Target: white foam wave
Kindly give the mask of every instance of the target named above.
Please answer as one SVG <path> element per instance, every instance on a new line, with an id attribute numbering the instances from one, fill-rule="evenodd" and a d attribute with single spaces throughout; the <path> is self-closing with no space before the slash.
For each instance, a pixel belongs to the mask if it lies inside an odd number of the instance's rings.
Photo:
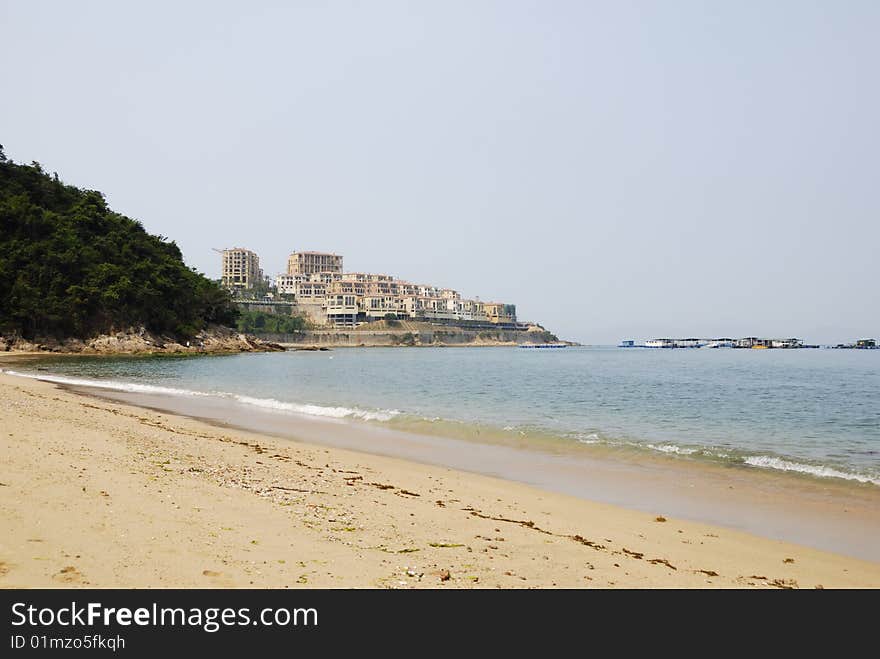
<path id="1" fill-rule="evenodd" d="M 696 453 L 698 449 L 680 447 L 673 444 L 662 444 L 658 445 L 652 444 L 647 444 L 646 446 L 651 449 L 656 451 L 681 455 L 690 455 Z"/>
<path id="2" fill-rule="evenodd" d="M 194 390 L 113 380 L 102 380 L 53 375 L 49 374 L 19 372 L 11 370 L 1 370 L 6 374 L 60 384 L 100 388 L 131 393 L 137 393 L 224 398 L 230 398 L 239 403 L 268 410 L 337 419 L 354 418 L 369 421 L 387 421 L 401 413 L 397 410 L 365 410 L 336 406 L 326 406 L 285 402 L 269 398 L 259 398 L 221 392 L 205 392 Z"/>
<path id="3" fill-rule="evenodd" d="M 743 460 L 747 464 L 757 467 L 796 472 L 808 474 L 815 476 L 830 478 L 837 478 L 880 485 L 880 479 L 857 473 L 846 472 L 827 466 L 819 466 L 794 462 L 771 456 L 748 456 Z"/>
<path id="4" fill-rule="evenodd" d="M 576 441 L 583 444 L 595 444 L 600 443 L 601 440 L 598 433 L 593 432 L 585 435 L 581 434 L 575 436 Z"/>
<path id="5" fill-rule="evenodd" d="M 205 392 L 180 388 L 113 380 L 104 380 L 39 373 L 22 372 L 9 369 L 0 369 L 0 373 L 59 384 L 100 388 L 124 392 L 181 396 L 225 398 L 234 400 L 241 404 L 278 412 L 338 419 L 358 419 L 368 421 L 388 421 L 400 415 L 401 411 L 391 409 L 365 410 L 340 406 L 325 406 L 310 404 L 286 402 L 268 398 L 259 398 L 222 392 Z M 782 471 L 797 472 L 825 478 L 836 478 L 880 485 L 880 477 L 845 471 L 828 466 L 800 463 L 775 456 L 745 456 L 742 461 L 751 466 Z M 672 444 L 643 444 L 647 448 L 667 454 L 688 455 L 699 453 L 699 449 L 682 447 Z M 601 441 L 597 432 L 576 437 L 577 441 L 584 444 L 595 444 Z M 732 457 L 725 453 L 704 453 L 721 458 Z M 441 421 L 440 417 L 425 419 L 434 422 Z M 514 426 L 507 426 L 504 430 L 515 430 Z"/>
<path id="6" fill-rule="evenodd" d="M 6 374 L 60 384 L 89 387 L 95 387 L 132 393 L 144 393 L 195 396 L 209 396 L 214 395 L 209 393 L 177 388 L 120 381 L 108 380 L 100 380 L 43 374 L 26 373 L 9 370 L 1 371 Z"/>
<path id="7" fill-rule="evenodd" d="M 323 406 L 311 404 L 302 404 L 285 402 L 274 399 L 267 399 L 238 395 L 233 395 L 232 398 L 238 402 L 248 405 L 276 411 L 289 412 L 311 416 L 316 416 L 340 419 L 345 418 L 355 418 L 366 420 L 387 421 L 400 414 L 399 410 L 364 410 L 339 406 Z"/>

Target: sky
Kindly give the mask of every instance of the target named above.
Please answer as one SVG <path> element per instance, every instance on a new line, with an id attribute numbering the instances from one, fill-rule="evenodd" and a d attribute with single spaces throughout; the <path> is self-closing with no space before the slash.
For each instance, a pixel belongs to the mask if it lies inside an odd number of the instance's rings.
<path id="1" fill-rule="evenodd" d="M 521 319 L 540 322 L 563 338 L 596 344 L 657 337 L 794 336 L 822 344 L 880 336 L 880 83 L 880 3 L 873 1 L 614 1 L 228 2 L 62 2 L 0 0 L 4 55 L 0 61 L 0 141 L 10 159 L 38 162 L 70 184 L 103 191 L 112 207 L 178 243 L 188 264 L 219 278 L 220 257 L 212 248 L 242 246 L 257 251 L 266 274 L 281 273 L 292 250 L 319 250 L 344 254 L 346 270 L 384 272 L 412 281 L 456 288 L 466 297 L 513 302 Z"/>

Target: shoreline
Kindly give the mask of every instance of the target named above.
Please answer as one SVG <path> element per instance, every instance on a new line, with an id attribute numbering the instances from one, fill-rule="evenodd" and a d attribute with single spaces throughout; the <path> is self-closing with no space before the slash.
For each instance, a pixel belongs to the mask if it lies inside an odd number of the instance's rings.
<path id="1" fill-rule="evenodd" d="M 577 343 L 566 341 L 561 341 L 553 334 L 537 325 L 532 329 L 505 329 L 498 327 L 469 328 L 458 325 L 409 320 L 385 321 L 381 320 L 350 328 L 315 327 L 296 334 L 257 333 L 260 339 L 294 349 L 298 347 L 318 348 L 353 347 L 482 347 L 515 346 L 532 343 L 558 343 L 570 346 Z"/>
<path id="2" fill-rule="evenodd" d="M 673 459 L 672 464 L 681 464 L 683 460 L 702 465 L 712 464 L 735 469 L 755 469 L 782 477 L 794 477 L 828 485 L 848 483 L 856 487 L 867 485 L 880 487 L 880 477 L 876 472 L 857 465 L 812 460 L 808 457 L 771 451 L 682 442 L 670 437 L 658 437 L 648 441 L 602 439 L 595 432 L 585 439 L 575 433 L 573 445 L 571 433 L 535 428 L 528 429 L 528 437 L 521 440 L 511 432 L 516 429 L 496 423 L 483 423 L 402 411 L 371 407 L 361 409 L 357 403 L 341 407 L 332 402 L 314 404 L 267 399 L 250 399 L 254 406 L 286 408 L 296 413 L 298 408 L 316 408 L 302 411 L 308 417 L 339 416 L 335 410 L 347 411 L 351 416 L 386 422 L 389 428 L 434 437 L 472 440 L 481 443 L 538 447 L 542 451 L 567 452 L 591 444 L 591 450 L 604 450 L 609 453 L 641 455 L 646 460 L 662 456 Z M 37 366 L 29 375 L 48 381 L 99 390 L 107 389 L 126 392 L 147 390 L 158 395 L 165 393 L 237 399 L 245 395 L 236 392 L 184 390 L 122 380 L 116 381 L 50 372 L 54 359 L 65 363 L 67 357 L 108 358 L 115 360 L 166 358 L 172 360 L 206 356 L 225 357 L 240 356 L 246 353 L 188 354 L 94 354 L 23 352 L 19 353 L 0 353 L 0 373 L 3 365 L 15 367 L 18 363 L 31 361 Z M 305 347 L 285 351 L 293 353 L 332 350 L 324 347 Z M 186 410 L 176 410 L 185 415 L 203 418 Z M 142 406 L 163 408 L 149 401 Z M 450 348 L 468 348 L 477 346 L 443 346 Z M 367 346 L 381 349 L 386 346 Z M 358 346 L 340 346 L 352 349 Z M 391 419 L 380 416 L 387 413 Z M 413 346 L 423 348 L 439 346 Z"/>
<path id="3" fill-rule="evenodd" d="M 355 451 L 500 478 L 587 500 L 650 513 L 659 510 L 682 518 L 873 561 L 880 561 L 880 490 L 875 481 L 861 482 L 859 478 L 822 476 L 809 471 L 781 469 L 675 454 L 652 445 L 575 443 L 550 435 L 531 435 L 521 438 L 480 426 L 465 432 L 456 424 L 436 426 L 406 419 L 388 419 L 369 411 L 347 410 L 355 419 L 334 408 L 312 410 L 292 408 L 259 405 L 261 401 L 230 394 L 215 395 L 134 383 L 109 382 L 106 388 L 96 380 L 35 372 L 19 374 L 48 382 L 73 393 L 182 416 L 219 427 Z M 0 366 L 42 359 L 46 356 L 39 354 L 0 357 Z"/>
<path id="4" fill-rule="evenodd" d="M 0 542 L 0 586 L 287 587 L 880 587 L 880 564 L 711 525 L 677 518 L 660 509 L 653 514 L 588 500 L 519 483 L 443 467 L 217 426 L 180 416 L 72 393 L 48 383 L 0 374 L 0 416 L 6 461 L 0 472 L 3 530 Z M 321 432 L 333 434 L 334 423 L 324 423 Z"/>
<path id="5" fill-rule="evenodd" d="M 723 465 L 607 447 L 519 446 L 406 431 L 356 420 L 284 414 L 256 409 L 226 400 L 161 394 L 132 393 L 86 386 L 58 384 L 59 388 L 84 396 L 193 419 L 220 428 L 257 433 L 284 441 L 301 441 L 309 445 L 354 451 L 367 456 L 381 456 L 470 474 L 494 477 L 597 503 L 608 504 L 652 514 L 660 512 L 682 518 L 869 560 L 880 562 L 880 489 L 873 485 L 813 477 L 801 474 Z"/>
<path id="6" fill-rule="evenodd" d="M 36 355 L 135 356 L 232 354 L 248 352 L 268 352 L 285 351 L 283 347 L 227 327 L 211 326 L 199 332 L 184 344 L 174 337 L 158 335 L 143 328 L 97 335 L 87 339 L 79 338 L 58 339 L 53 337 L 40 337 L 30 340 L 16 336 L 6 337 L 0 334 L 0 361 L 6 356 L 32 356 Z"/>

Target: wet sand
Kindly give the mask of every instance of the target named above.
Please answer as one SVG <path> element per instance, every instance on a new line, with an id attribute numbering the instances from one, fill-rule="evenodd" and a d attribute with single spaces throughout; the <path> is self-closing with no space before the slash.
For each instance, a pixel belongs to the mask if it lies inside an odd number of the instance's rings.
<path id="1" fill-rule="evenodd" d="M 674 486 L 660 465 L 595 460 L 576 469 L 551 455 L 544 456 L 552 468 L 538 470 L 548 482 L 528 484 L 507 480 L 524 473 L 535 455 L 501 446 L 468 454 L 465 469 L 497 471 L 504 479 L 441 466 L 462 448 L 441 439 L 412 436 L 404 442 L 384 429 L 284 418 L 285 433 L 270 429 L 253 432 L 64 391 L 48 383 L 0 375 L 0 433 L 4 455 L 0 472 L 0 585 L 7 587 L 91 586 L 188 587 L 233 586 L 294 587 L 880 587 L 880 564 L 687 519 L 670 511 L 676 496 L 699 509 L 750 510 L 753 517 L 807 514 L 799 528 L 837 523 L 851 534 L 846 545 L 875 547 L 878 526 L 871 490 L 823 493 L 799 481 L 789 491 L 773 479 L 763 486 L 752 480 L 731 482 L 733 490 L 720 491 L 717 475 L 695 476 Z M 623 507 L 595 502 L 582 496 L 609 491 L 642 504 Z M 363 453 L 399 452 L 403 444 L 408 459 Z M 845 514 L 836 508 L 844 501 L 853 507 Z"/>
<path id="2" fill-rule="evenodd" d="M 874 561 L 880 561 L 880 487 L 751 468 L 714 465 L 705 462 L 633 451 L 572 444 L 567 447 L 560 442 L 524 442 L 517 446 L 420 434 L 363 422 L 303 416 L 259 409 L 226 399 L 135 393 L 89 387 L 70 387 L 71 391 L 190 417 L 220 425 L 325 446 L 365 452 L 521 482 L 546 490 L 656 514 L 661 513 L 726 527 Z"/>

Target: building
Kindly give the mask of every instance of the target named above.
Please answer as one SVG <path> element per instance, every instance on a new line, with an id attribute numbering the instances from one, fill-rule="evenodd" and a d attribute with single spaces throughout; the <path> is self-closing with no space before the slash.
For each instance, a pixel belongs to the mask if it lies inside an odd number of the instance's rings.
<path id="1" fill-rule="evenodd" d="M 306 316 L 313 324 L 342 328 L 352 328 L 364 323 L 393 318 L 490 329 L 518 327 L 515 305 L 501 302 L 482 303 L 478 300 L 464 299 L 457 290 L 402 280 L 387 274 L 358 272 L 343 272 L 343 256 L 334 253 L 305 251 L 292 253 L 288 260 L 287 272 L 276 276 L 274 282 L 278 294 L 292 297 L 296 312 Z"/>
<path id="2" fill-rule="evenodd" d="M 796 338 L 785 338 L 781 339 L 750 337 L 736 339 L 734 347 L 739 348 L 775 348 L 780 349 L 803 348 L 803 341 Z"/>
<path id="3" fill-rule="evenodd" d="M 496 324 L 503 323 L 510 323 L 516 321 L 516 310 L 515 305 L 497 302 L 484 302 L 483 307 L 484 313 L 489 321 Z"/>
<path id="4" fill-rule="evenodd" d="M 230 289 L 242 289 L 247 290 L 259 285 L 263 282 L 263 275 L 257 254 L 250 250 L 242 248 L 233 248 L 221 250 L 221 285 Z"/>
<path id="5" fill-rule="evenodd" d="M 771 339 L 770 347 L 775 348 L 789 349 L 794 348 L 803 348 L 803 341 L 796 338 L 785 338 L 783 339 Z"/>
<path id="6" fill-rule="evenodd" d="M 296 276 L 287 274 L 280 274 L 275 277 L 274 285 L 279 295 L 295 295 L 296 291 L 296 286 L 297 280 Z"/>
<path id="7" fill-rule="evenodd" d="M 712 348 L 731 348 L 735 347 L 736 343 L 733 338 L 718 338 L 706 340 L 705 344 L 701 347 Z"/>
<path id="8" fill-rule="evenodd" d="M 357 296 L 350 294 L 332 294 L 327 296 L 325 308 L 326 310 L 327 324 L 337 327 L 342 327 L 353 328 L 358 324 L 359 320 L 360 309 Z"/>
<path id="9" fill-rule="evenodd" d="M 802 340 L 795 338 L 785 338 L 779 339 L 752 337 L 745 337 L 740 339 L 724 338 L 682 338 L 678 339 L 668 338 L 657 338 L 648 340 L 638 347 L 633 340 L 622 340 L 618 347 L 674 348 L 762 348 L 793 349 L 815 346 L 805 346 Z"/>
<path id="10" fill-rule="evenodd" d="M 332 253 L 330 253 L 307 251 L 309 252 L 295 252 L 291 254 L 288 260 L 287 275 L 309 275 L 317 273 L 342 273 L 343 269 L 343 256 Z"/>

